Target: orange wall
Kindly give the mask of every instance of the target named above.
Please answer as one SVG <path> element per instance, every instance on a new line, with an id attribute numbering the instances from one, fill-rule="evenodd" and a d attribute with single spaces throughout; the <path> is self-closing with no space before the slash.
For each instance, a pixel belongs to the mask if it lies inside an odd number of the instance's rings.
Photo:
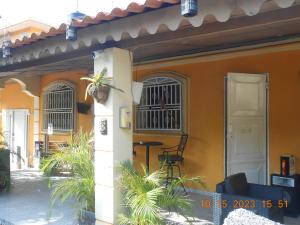
<path id="1" fill-rule="evenodd" d="M 223 180 L 224 176 L 224 139 L 223 135 L 224 127 L 224 76 L 229 72 L 252 73 L 270 73 L 269 116 L 270 152 L 269 150 L 270 172 L 279 172 L 279 155 L 289 153 L 296 155 L 296 170 L 300 173 L 300 130 L 300 106 L 298 102 L 300 98 L 300 51 L 295 51 L 246 56 L 235 58 L 181 65 L 175 65 L 157 69 L 148 69 L 140 70 L 133 75 L 139 79 L 150 74 L 163 71 L 173 71 L 183 75 L 188 79 L 188 88 L 187 131 L 190 136 L 185 154 L 185 161 L 183 167 L 183 173 L 188 176 L 204 176 L 209 189 L 214 190 L 215 184 Z M 77 85 L 77 101 L 84 102 L 84 94 L 87 83 L 81 81 L 80 77 L 88 75 L 86 71 L 78 71 L 50 74 L 41 76 L 41 87 L 40 96 L 44 87 L 57 80 L 67 80 Z M 28 108 L 32 110 L 33 104 L 33 98 L 28 96 L 21 91 L 20 87 L 10 83 L 2 92 L 2 107 L 19 108 Z M 179 140 L 179 135 L 136 134 L 134 136 L 134 140 L 153 140 L 162 141 L 167 146 L 172 146 L 177 144 Z M 93 126 L 93 117 L 91 111 L 88 115 L 76 114 L 77 122 L 77 128 L 81 127 L 86 131 L 90 131 Z M 150 169 L 158 169 L 158 162 L 157 157 L 159 148 L 151 148 Z M 134 159 L 137 166 L 145 162 L 145 148 L 136 148 L 137 155 Z M 67 140 L 70 135 L 52 135 L 49 139 L 58 141 Z M 29 128 L 33 130 L 33 120 Z M 40 109 L 43 100 L 40 97 Z M 42 113 L 40 113 L 40 122 L 42 121 Z M 41 122 L 39 130 L 42 130 Z M 42 134 L 39 139 L 43 140 Z M 93 101 L 88 98 L 89 103 Z"/>
<path id="2" fill-rule="evenodd" d="M 43 31 L 42 29 L 34 27 L 27 27 L 27 28 L 15 31 L 16 32 L 9 32 L 10 37 L 12 42 L 13 42 L 17 39 L 21 39 L 20 40 L 24 37 L 22 37 L 22 33 L 27 33 L 29 36 L 30 37 L 32 33 L 39 33 Z"/>
<path id="3" fill-rule="evenodd" d="M 34 98 L 28 95 L 22 91 L 21 86 L 17 83 L 8 83 L 3 90 L 0 91 L 0 110 L 5 109 L 28 109 L 30 113 L 28 144 L 30 155 L 30 163 L 32 166 L 32 159 L 34 151 L 34 142 L 33 144 L 34 136 L 34 122 L 33 118 L 34 106 Z M 78 71 L 76 72 L 72 72 L 58 73 L 41 76 L 40 95 L 42 96 L 42 89 L 48 86 L 51 82 L 59 80 L 64 80 L 68 81 L 72 83 L 76 86 L 76 102 L 85 102 L 84 97 L 85 92 L 86 82 L 80 80 L 80 77 L 88 75 L 86 71 Z M 81 128 L 86 132 L 90 132 L 93 127 L 93 118 L 92 113 L 90 110 L 88 115 L 76 113 L 76 126 L 77 130 Z M 49 139 L 51 141 L 67 141 L 70 136 L 70 133 L 66 134 L 55 134 L 50 136 Z M 40 140 L 43 141 L 44 139 L 42 132 L 42 110 L 40 110 Z M 43 99 L 40 97 L 40 109 L 42 109 L 42 103 Z M 93 103 L 92 99 L 88 98 L 87 103 Z M 2 118 L 0 115 L 0 125 Z"/>
<path id="4" fill-rule="evenodd" d="M 62 80 L 68 81 L 72 83 L 76 86 L 76 102 L 83 102 L 90 103 L 94 102 L 90 98 L 85 101 L 84 97 L 85 93 L 85 89 L 87 84 L 87 82 L 80 80 L 81 77 L 86 76 L 87 76 L 87 72 L 85 71 L 69 71 L 71 72 L 56 73 L 45 75 L 41 77 L 40 104 L 40 109 L 42 109 L 42 105 L 43 99 L 42 97 L 43 89 L 53 82 L 55 81 Z M 81 128 L 83 129 L 83 131 L 89 132 L 92 130 L 93 126 L 93 117 L 90 109 L 89 114 L 86 114 L 88 115 L 76 113 L 76 126 L 77 130 Z M 55 134 L 50 136 L 49 139 L 51 141 L 67 141 L 70 136 L 69 132 L 68 134 Z M 41 120 L 40 125 L 40 130 L 42 134 L 42 110 L 40 110 L 40 116 Z M 43 140 L 43 135 L 41 135 L 40 140 Z"/>
<path id="5" fill-rule="evenodd" d="M 33 112 L 34 102 L 34 98 L 30 96 L 23 92 L 21 87 L 18 83 L 14 82 L 15 83 L 9 83 L 5 85 L 5 88 L 0 91 L 1 97 L 0 102 L 1 100 L 1 108 L 4 109 L 28 109 L 30 114 L 29 116 L 28 143 L 29 152 L 31 156 L 33 155 L 33 150 L 34 142 L 33 144 L 34 120 L 33 116 L 34 110 Z M 29 162 L 30 166 L 32 162 L 32 158 L 33 157 L 29 157 Z"/>
<path id="6" fill-rule="evenodd" d="M 275 172 L 279 172 L 279 155 L 287 153 L 293 153 L 296 157 L 297 172 L 300 172 L 300 106 L 299 102 L 300 96 L 300 51 L 294 51 L 251 56 L 247 56 L 231 59 L 208 62 L 201 62 L 194 64 L 171 66 L 158 69 L 154 69 L 138 70 L 137 75 L 138 79 L 150 74 L 163 71 L 173 71 L 184 75 L 190 80 L 188 88 L 189 95 L 188 100 L 190 102 L 188 112 L 189 121 L 188 124 L 188 132 L 190 136 L 185 154 L 185 160 L 183 168 L 185 176 L 196 176 L 203 175 L 210 190 L 215 190 L 215 184 L 223 180 L 224 176 L 224 139 L 223 135 L 224 127 L 224 76 L 229 72 L 252 73 L 270 73 L 270 95 L 269 110 L 270 122 L 269 126 L 270 138 L 270 173 Z M 167 135 L 135 134 L 134 140 L 153 140 L 162 141 L 168 146 L 177 145 L 180 136 Z M 158 149 L 151 149 L 151 168 L 158 168 L 157 159 Z M 145 161 L 144 149 L 137 149 L 136 166 Z"/>

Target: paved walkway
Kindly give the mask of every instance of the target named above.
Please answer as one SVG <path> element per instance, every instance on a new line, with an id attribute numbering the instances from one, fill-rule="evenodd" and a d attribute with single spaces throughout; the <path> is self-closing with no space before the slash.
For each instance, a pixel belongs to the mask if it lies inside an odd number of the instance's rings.
<path id="1" fill-rule="evenodd" d="M 12 172 L 12 184 L 11 191 L 8 193 L 4 192 L 0 193 L 0 218 L 8 221 L 16 225 L 44 225 L 48 224 L 55 225 L 74 225 L 75 211 L 72 207 L 74 205 L 70 202 L 66 202 L 63 206 L 59 201 L 52 210 L 49 202 L 50 196 L 50 191 L 48 187 L 48 180 L 41 176 L 40 172 L 27 170 L 29 171 L 16 171 Z"/>
<path id="2" fill-rule="evenodd" d="M 48 179 L 44 177 L 37 171 L 28 170 L 26 171 L 16 171 L 12 172 L 12 187 L 10 193 L 0 192 L 0 219 L 4 219 L 16 225 L 45 225 L 49 224 L 54 225 L 75 225 L 76 221 L 75 220 L 76 216 L 73 202 L 67 202 L 62 204 L 58 201 L 52 209 L 49 201 L 51 192 L 48 187 Z M 191 196 L 194 201 L 194 214 L 197 218 L 190 218 L 194 225 L 211 225 L 212 217 L 212 208 L 203 208 L 199 207 L 202 201 L 208 200 L 207 196 L 196 194 L 191 194 Z M 172 214 L 166 214 L 171 223 L 169 224 L 176 224 L 178 225 L 189 224 L 185 218 Z M 285 225 L 300 225 L 300 218 L 293 218 L 285 217 Z M 57 183 L 62 178 L 53 178 Z"/>
<path id="3" fill-rule="evenodd" d="M 16 225 L 44 225 L 48 224 L 55 225 L 72 225 L 77 224 L 75 220 L 76 216 L 73 202 L 65 202 L 63 206 L 59 201 L 52 209 L 49 201 L 51 192 L 48 187 L 48 179 L 42 176 L 40 172 L 31 170 L 26 171 L 16 171 L 12 172 L 12 186 L 10 192 L 0 192 L 0 219 L 4 219 Z M 199 204 L 201 200 L 201 196 L 195 195 L 191 197 L 195 200 L 194 215 L 205 219 L 190 218 L 195 225 L 206 225 L 211 224 L 212 217 L 211 210 L 199 210 Z M 189 224 L 184 217 L 181 217 L 174 214 L 168 214 L 167 216 L 171 224 L 178 224 L 182 225 Z M 62 178 L 53 178 L 57 183 Z"/>

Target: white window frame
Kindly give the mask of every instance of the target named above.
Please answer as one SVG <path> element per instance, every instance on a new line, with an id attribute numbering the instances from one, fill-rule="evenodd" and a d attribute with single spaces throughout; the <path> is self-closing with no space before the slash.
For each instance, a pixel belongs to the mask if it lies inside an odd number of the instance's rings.
<path id="1" fill-rule="evenodd" d="M 186 79 L 182 76 L 173 72 L 161 72 L 148 76 L 141 81 L 145 84 L 144 85 L 142 96 L 140 104 L 135 107 L 135 132 L 153 132 L 176 133 L 186 132 L 186 112 L 187 108 L 185 102 L 186 104 Z M 147 94 L 151 93 L 151 88 L 156 93 L 160 93 L 163 87 L 169 87 L 169 90 L 173 90 L 173 96 L 171 95 L 170 99 L 175 95 L 177 100 L 170 100 L 167 102 L 163 102 L 163 106 L 159 106 L 160 103 L 157 102 L 158 98 L 150 100 L 151 101 L 145 99 Z M 166 112 L 171 116 L 173 116 L 171 120 L 177 115 L 177 117 L 173 125 L 171 123 L 167 128 L 164 124 L 161 119 L 162 115 L 167 115 L 163 113 Z M 153 115 L 157 121 L 150 125 L 153 120 L 149 120 L 145 114 L 148 111 L 153 111 L 148 113 L 152 119 Z M 180 92 L 178 97 L 174 92 L 177 90 L 172 88 L 179 87 Z M 176 123 L 176 120 L 177 119 L 181 120 L 180 121 Z M 144 117 L 140 115 L 144 113 Z"/>
<path id="2" fill-rule="evenodd" d="M 49 84 L 43 91 L 43 101 L 42 105 L 43 121 L 42 128 L 45 133 L 47 132 L 50 123 L 53 127 L 53 133 L 63 133 L 72 132 L 75 130 L 76 120 L 76 90 L 75 86 L 71 82 L 60 80 Z M 61 101 L 68 96 L 69 101 Z M 60 124 L 56 124 L 55 120 L 60 122 Z"/>

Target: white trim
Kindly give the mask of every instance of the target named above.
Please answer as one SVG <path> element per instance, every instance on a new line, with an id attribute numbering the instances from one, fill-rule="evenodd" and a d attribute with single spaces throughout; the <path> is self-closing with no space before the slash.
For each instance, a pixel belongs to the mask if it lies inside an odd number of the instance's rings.
<path id="1" fill-rule="evenodd" d="M 266 93 L 266 134 L 267 132 L 266 137 L 267 138 L 266 145 L 267 145 L 266 148 L 267 166 L 266 171 L 267 169 L 267 180 L 266 180 L 267 185 L 270 185 L 270 125 L 269 127 L 270 121 L 270 109 L 269 105 L 270 97 L 270 90 L 269 92 L 270 84 L 269 86 L 270 74 L 268 73 L 266 73 L 266 81 L 268 88 L 267 86 Z"/>
<path id="2" fill-rule="evenodd" d="M 28 159 L 29 161 L 30 155 L 29 142 L 30 142 L 29 138 L 30 128 L 30 113 L 29 109 L 22 109 L 24 108 L 18 109 L 13 109 L 7 108 L 9 109 L 5 109 L 5 114 L 3 114 L 4 119 L 5 123 L 4 130 L 8 129 L 7 128 L 6 121 L 7 121 L 7 117 L 10 113 L 13 114 L 16 112 L 24 112 L 24 115 L 26 115 L 25 124 L 25 128 L 24 133 L 25 139 L 24 147 L 26 148 L 24 152 L 25 155 L 22 155 L 22 149 L 21 151 L 21 155 L 24 161 L 23 164 L 21 161 L 21 165 L 25 165 L 20 167 L 23 169 L 25 169 L 28 168 L 29 164 Z M 13 129 L 15 128 L 10 128 Z M 13 152 L 13 149 L 12 150 Z"/>
<path id="3" fill-rule="evenodd" d="M 65 80 L 57 80 L 52 82 L 51 82 L 47 84 L 47 86 L 42 89 L 42 92 L 45 92 L 52 88 L 52 86 L 60 84 L 65 84 L 63 85 L 69 86 L 75 90 L 76 90 L 76 85 L 73 83 L 69 81 Z"/>
<path id="4" fill-rule="evenodd" d="M 44 110 L 45 96 L 52 91 L 53 88 L 54 90 L 60 86 L 65 86 L 69 88 L 72 92 L 73 97 L 72 102 L 72 112 L 71 114 L 73 118 L 72 119 L 72 129 L 68 129 L 64 130 L 52 128 L 55 134 L 62 133 L 68 133 L 72 132 L 76 130 L 76 123 L 77 125 L 76 116 L 77 109 L 76 106 L 76 86 L 71 82 L 64 80 L 58 80 L 48 84 L 47 86 L 43 88 L 42 95 L 42 108 L 41 106 L 42 114 L 42 131 L 46 133 L 46 129 L 44 125 L 45 119 L 45 108 Z"/>
<path id="5" fill-rule="evenodd" d="M 264 156 L 265 154 L 265 161 L 264 165 L 265 175 L 266 176 L 264 182 L 266 186 L 269 182 L 269 171 L 270 167 L 269 154 L 269 91 L 267 87 L 265 87 L 265 92 L 266 96 L 264 96 L 265 104 L 265 122 L 264 126 L 265 130 L 265 139 L 266 137 L 264 151 L 265 151 Z M 243 73 L 234 73 L 230 72 L 226 74 L 224 82 L 224 135 L 224 166 L 224 176 L 225 178 L 228 174 L 227 175 L 228 168 L 227 161 L 228 163 L 227 157 L 228 153 L 227 144 L 227 140 L 228 134 L 227 136 L 228 115 L 228 88 L 227 90 L 228 84 L 228 78 L 230 75 L 239 74 L 243 75 Z M 269 73 L 263 73 L 259 74 L 252 74 L 254 75 L 258 75 L 265 76 L 265 85 L 269 86 Z"/>
<path id="6" fill-rule="evenodd" d="M 149 133 L 153 134 L 158 133 L 162 134 L 166 133 L 171 134 L 176 134 L 184 132 L 184 133 L 188 133 L 188 129 L 189 125 L 188 123 L 189 101 L 189 92 L 188 94 L 189 89 L 188 84 L 189 86 L 189 78 L 182 74 L 172 71 L 160 71 L 158 72 L 149 74 L 145 76 L 144 76 L 140 79 L 138 81 L 142 82 L 159 77 L 165 77 L 173 79 L 175 81 L 180 83 L 181 85 L 181 129 L 172 129 L 174 130 L 168 129 L 137 129 L 136 126 L 136 111 L 137 105 L 134 109 L 134 115 L 135 115 L 134 119 L 135 123 L 134 128 L 134 132 L 138 134 Z"/>
<path id="7" fill-rule="evenodd" d="M 252 16 L 258 14 L 261 9 L 265 12 L 274 10 L 280 8 L 286 8 L 300 3 L 300 0 L 274 0 L 270 1 L 264 0 L 240 0 L 236 1 L 230 0 L 198 0 L 199 4 L 198 15 L 190 18 L 187 18 L 180 15 L 180 5 L 176 5 L 155 10 L 143 13 L 133 16 L 129 16 L 97 25 L 91 26 L 78 30 L 78 40 L 73 42 L 66 41 L 62 41 L 61 35 L 43 41 L 39 41 L 23 48 L 16 48 L 13 55 L 9 60 L 5 59 L 0 59 L 0 65 L 5 65 L 24 62 L 46 57 L 52 55 L 60 54 L 73 51 L 82 48 L 87 48 L 97 44 L 101 45 L 111 40 L 117 42 L 127 37 L 134 39 L 146 33 L 152 35 L 161 32 L 163 25 L 170 31 L 178 30 L 182 26 L 187 24 L 193 27 L 199 27 L 204 23 L 211 23 L 216 21 L 221 22 L 227 22 L 231 17 L 241 17 L 249 15 Z"/>
<path id="8" fill-rule="evenodd" d="M 268 54 L 280 52 L 300 50 L 300 38 L 294 38 L 296 39 L 267 43 L 259 44 L 248 46 L 239 47 L 222 50 L 213 51 L 187 55 L 174 57 L 170 57 L 156 60 L 152 60 L 134 64 L 133 72 L 137 71 L 151 69 L 160 69 L 165 67 L 169 67 L 181 65 L 202 63 L 209 62 L 219 61 L 247 56 L 255 56 L 264 54 Z"/>

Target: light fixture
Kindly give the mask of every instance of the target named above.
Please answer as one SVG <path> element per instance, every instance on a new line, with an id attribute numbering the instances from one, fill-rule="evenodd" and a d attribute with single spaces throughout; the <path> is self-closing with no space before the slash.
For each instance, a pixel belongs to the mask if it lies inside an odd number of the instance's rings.
<path id="1" fill-rule="evenodd" d="M 52 135 L 53 133 L 53 124 L 52 123 L 48 123 L 47 133 L 48 135 Z"/>
<path id="2" fill-rule="evenodd" d="M 79 21 L 83 20 L 86 15 L 78 11 L 78 0 L 76 2 L 76 11 L 68 15 L 68 18 L 66 32 L 66 40 L 71 41 L 76 41 L 77 39 L 77 28 L 74 23 L 75 21 Z"/>
<path id="3" fill-rule="evenodd" d="M 66 40 L 71 41 L 76 41 L 77 39 L 77 28 L 74 24 L 75 21 L 78 21 L 83 20 L 83 19 L 85 16 L 86 15 L 78 11 L 77 11 L 70 14 L 69 14 L 68 18 L 68 22 L 66 32 Z"/>
<path id="4" fill-rule="evenodd" d="M 7 40 L 5 40 L 4 42 L 3 40 L 2 49 L 2 57 L 4 58 L 8 58 L 12 56 L 11 49 L 11 41 Z"/>
<path id="5" fill-rule="evenodd" d="M 2 50 L 2 57 L 4 58 L 8 58 L 12 56 L 11 50 L 12 44 L 10 40 L 8 30 L 7 32 L 7 28 L 6 26 L 3 30 L 3 40 L 1 48 Z M 0 18 L 1 20 L 1 15 Z"/>
<path id="6" fill-rule="evenodd" d="M 133 101 L 135 105 L 139 105 L 140 104 L 141 96 L 142 98 L 143 84 L 144 86 L 143 82 L 139 82 L 133 81 L 132 84 L 132 93 Z"/>
<path id="7" fill-rule="evenodd" d="M 198 11 L 198 0 L 181 0 L 181 15 L 185 17 L 192 17 L 196 15 L 197 15 Z"/>

